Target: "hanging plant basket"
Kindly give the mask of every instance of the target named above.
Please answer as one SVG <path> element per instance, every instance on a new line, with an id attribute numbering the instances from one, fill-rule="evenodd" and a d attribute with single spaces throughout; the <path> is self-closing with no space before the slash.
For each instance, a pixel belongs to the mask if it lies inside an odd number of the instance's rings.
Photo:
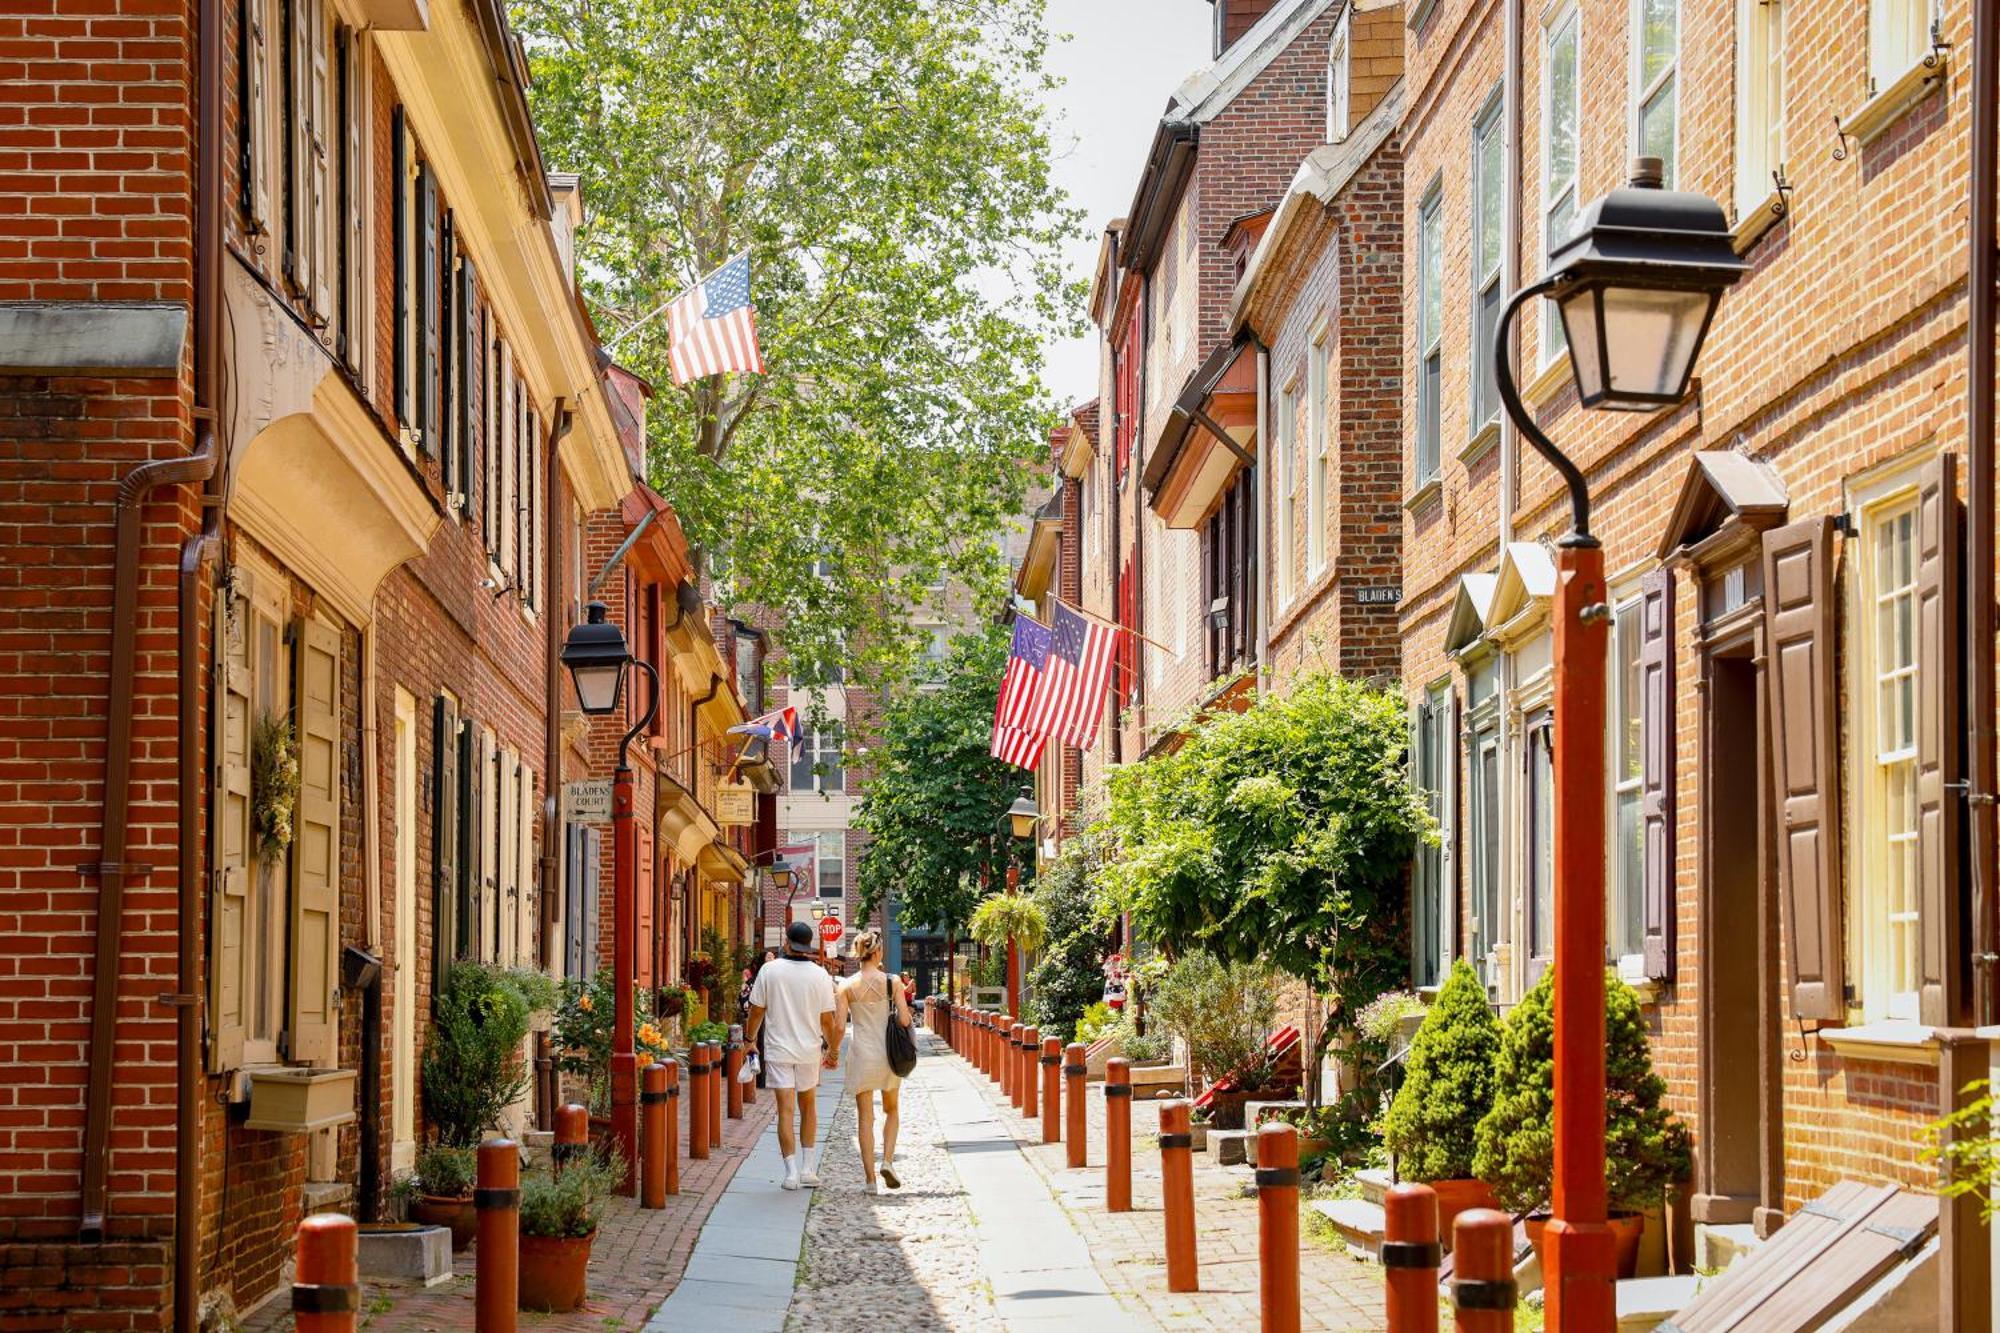
<path id="1" fill-rule="evenodd" d="M 291 720 L 266 713 L 257 720 L 252 735 L 251 776 L 252 816 L 260 857 L 281 856 L 293 842 L 295 827 L 294 820 L 301 780 L 294 729 Z"/>
<path id="2" fill-rule="evenodd" d="M 1014 893 L 1002 893 L 986 898 L 974 911 L 970 924 L 974 938 L 990 949 L 1002 948 L 1011 940 L 1023 951 L 1033 953 L 1040 950 L 1046 934 L 1046 918 L 1041 907 L 1027 896 Z"/>

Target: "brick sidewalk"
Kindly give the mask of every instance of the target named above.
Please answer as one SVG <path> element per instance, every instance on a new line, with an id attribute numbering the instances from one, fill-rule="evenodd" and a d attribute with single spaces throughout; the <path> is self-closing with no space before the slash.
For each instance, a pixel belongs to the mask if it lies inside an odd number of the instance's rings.
<path id="1" fill-rule="evenodd" d="M 593 1246 L 588 1277 L 588 1298 L 581 1309 L 566 1315 L 520 1314 L 520 1327 L 563 1333 L 611 1333 L 639 1329 L 679 1282 L 704 1220 L 775 1114 L 775 1097 L 764 1091 L 739 1121 L 724 1121 L 723 1146 L 704 1161 L 690 1161 L 685 1152 L 686 1125 L 682 1121 L 680 1191 L 660 1210 L 641 1210 L 633 1199 L 613 1198 Z M 452 1282 L 429 1289 L 387 1279 L 363 1279 L 362 1328 L 413 1333 L 454 1333 L 472 1328 L 477 1244 L 455 1256 Z M 288 1333 L 292 1326 L 288 1289 L 283 1289 L 242 1323 L 243 1333 Z"/>
<path id="2" fill-rule="evenodd" d="M 1200 1292 L 1176 1294 L 1166 1291 L 1157 1101 L 1133 1101 L 1132 1212 L 1112 1215 L 1104 1210 L 1105 1101 L 1098 1083 L 1090 1084 L 1087 1098 L 1089 1165 L 1080 1171 L 1067 1168 L 1064 1144 L 1042 1145 L 1039 1119 L 1027 1122 L 999 1094 L 999 1086 L 974 1072 L 975 1078 L 1030 1161 L 1068 1211 L 1112 1293 L 1127 1310 L 1163 1328 L 1255 1329 L 1258 1321 L 1257 1203 L 1250 1168 L 1217 1166 L 1212 1152 L 1193 1154 Z M 1304 1239 L 1301 1254 L 1302 1327 L 1319 1330 L 1379 1330 L 1385 1326 L 1381 1270 Z"/>

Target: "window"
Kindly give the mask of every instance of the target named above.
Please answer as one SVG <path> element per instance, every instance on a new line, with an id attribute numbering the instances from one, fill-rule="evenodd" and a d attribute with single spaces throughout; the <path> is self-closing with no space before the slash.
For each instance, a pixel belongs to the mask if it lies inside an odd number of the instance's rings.
<path id="1" fill-rule="evenodd" d="M 453 359 L 457 379 L 453 393 L 456 409 L 453 420 L 455 469 L 460 496 L 457 511 L 467 518 L 474 512 L 474 490 L 480 485 L 478 433 L 481 419 L 480 408 L 483 385 L 484 350 L 475 267 L 470 255 L 461 255 L 454 286 L 452 326 L 457 344 Z"/>
<path id="2" fill-rule="evenodd" d="M 335 27 L 335 84 L 338 98 L 337 119 L 340 134 L 337 208 L 332 221 L 337 232 L 335 261 L 337 289 L 334 312 L 339 322 L 335 350 L 349 370 L 358 377 L 365 373 L 365 354 L 368 344 L 367 297 L 371 284 L 366 225 L 371 203 L 367 157 L 366 78 L 358 35 L 343 24 Z"/>
<path id="3" fill-rule="evenodd" d="M 1860 547 L 1857 651 L 1862 660 L 1857 726 L 1861 734 L 1861 868 L 1856 878 L 1863 896 L 1863 923 L 1859 930 L 1867 1003 L 1877 1017 L 1916 1020 L 1919 977 L 1918 665 L 1917 497 L 1907 492 L 1864 512 Z"/>
<path id="4" fill-rule="evenodd" d="M 1475 435 L 1498 421 L 1499 412 L 1494 359 L 1499 317 L 1507 296 L 1502 281 L 1505 168 L 1501 96 L 1495 94 L 1473 128 L 1472 278 L 1474 307 L 1471 358 L 1471 428 Z"/>
<path id="5" fill-rule="evenodd" d="M 1350 24 L 1351 10 L 1344 9 L 1334 32 L 1330 48 L 1327 72 L 1327 139 L 1331 144 L 1343 141 L 1350 132 Z"/>
<path id="6" fill-rule="evenodd" d="M 1115 485 L 1122 489 L 1129 465 L 1136 434 L 1139 410 L 1138 392 L 1140 361 L 1143 351 L 1141 332 L 1143 308 L 1135 304 L 1116 354 L 1115 421 Z"/>
<path id="7" fill-rule="evenodd" d="M 399 105 L 391 110 L 391 235 L 394 307 L 391 335 L 394 404 L 406 451 L 412 444 L 411 428 L 416 418 L 413 386 L 416 376 L 413 290 L 414 262 L 411 237 L 413 152 L 404 108 Z"/>
<path id="8" fill-rule="evenodd" d="M 1440 191 L 1434 186 L 1421 208 L 1419 223 L 1419 365 L 1414 486 L 1419 489 L 1429 484 L 1440 472 L 1442 341 L 1442 200 Z"/>
<path id="9" fill-rule="evenodd" d="M 1607 906 L 1607 945 L 1613 960 L 1644 952 L 1644 898 L 1643 729 L 1642 602 L 1635 597 L 1616 608 L 1612 640 L 1611 697 L 1607 711 L 1611 733 L 1608 739 L 1611 784 L 1611 859 Z"/>
<path id="10" fill-rule="evenodd" d="M 797 745 L 791 746 L 791 790 L 835 794 L 844 792 L 843 729 L 838 722 L 830 722 L 824 726 L 811 728 Z"/>
<path id="11" fill-rule="evenodd" d="M 421 213 L 413 222 L 413 256 L 416 264 L 414 354 L 416 361 L 415 401 L 417 442 L 424 453 L 436 455 L 442 438 L 439 396 L 439 256 L 441 233 L 441 209 L 436 176 L 431 166 L 419 156 L 417 196 Z"/>
<path id="12" fill-rule="evenodd" d="M 1490 659 L 1468 672 L 1467 802 L 1468 828 L 1467 848 L 1473 958 L 1482 963 L 1504 938 L 1505 908 L 1501 888 L 1500 859 L 1501 838 L 1499 812 L 1500 760 L 1498 728 L 1497 664 Z"/>
<path id="13" fill-rule="evenodd" d="M 269 157 L 271 109 L 269 92 L 271 48 L 274 32 L 270 0 L 241 0 L 238 18 L 238 101 L 241 112 L 238 129 L 240 189 L 238 204 L 246 231 L 253 236 L 266 234 L 271 216 Z"/>
<path id="14" fill-rule="evenodd" d="M 1412 890 L 1413 983 L 1419 987 L 1441 984 L 1446 964 L 1453 952 L 1450 923 L 1452 887 L 1448 877 L 1452 795 L 1449 788 L 1454 702 L 1448 683 L 1431 686 L 1417 709 L 1412 753 L 1413 781 L 1422 793 L 1430 814 L 1440 824 L 1441 838 L 1437 843 L 1426 843 L 1418 848 Z"/>
<path id="15" fill-rule="evenodd" d="M 955 631 L 952 626 L 940 624 L 927 627 L 927 640 L 922 659 L 921 679 L 927 683 L 942 683 L 945 675 L 945 665 L 949 657 Z"/>
<path id="16" fill-rule="evenodd" d="M 1662 161 L 1664 188 L 1674 189 L 1676 176 L 1678 37 L 1679 0 L 1632 0 L 1635 35 L 1632 45 L 1632 113 L 1631 138 L 1634 156 L 1654 156 Z"/>
<path id="17" fill-rule="evenodd" d="M 1543 255 L 1572 234 L 1578 211 L 1579 51 L 1579 17 L 1573 3 L 1563 8 L 1544 31 L 1542 102 Z M 1545 367 L 1564 350 L 1563 332 L 1553 303 L 1544 301 L 1542 321 L 1542 363 Z"/>
<path id="18" fill-rule="evenodd" d="M 1936 20 L 1936 0 L 1869 0 L 1869 91 L 1871 96 L 1886 91 L 1930 52 Z"/>
<path id="19" fill-rule="evenodd" d="M 1527 719 L 1527 910 L 1529 958 L 1528 985 L 1532 985 L 1553 955 L 1553 804 L 1552 715 L 1543 710 Z"/>
<path id="20" fill-rule="evenodd" d="M 1782 173 L 1785 160 L 1784 0 L 1738 0 L 1736 167 L 1735 201 L 1738 220 L 1748 216 L 1773 193 L 1776 175 Z"/>
<path id="21" fill-rule="evenodd" d="M 737 687 L 745 708 L 753 715 L 760 715 L 764 710 L 762 656 L 762 634 L 737 623 L 734 627 L 735 664 L 737 676 Z"/>
<path id="22" fill-rule="evenodd" d="M 280 0 L 284 45 L 281 53 L 284 91 L 282 108 L 283 224 L 281 267 L 294 295 L 302 301 L 322 329 L 332 319 L 329 261 L 336 206 L 331 194 L 332 160 L 329 73 L 332 32 L 324 0 Z"/>
<path id="23" fill-rule="evenodd" d="M 1293 584 L 1297 521 L 1297 436 L 1298 384 L 1296 379 L 1284 389 L 1279 401 L 1278 434 L 1279 506 L 1277 533 L 1278 550 L 1274 584 L 1280 607 L 1289 604 L 1295 591 Z"/>
<path id="24" fill-rule="evenodd" d="M 846 835 L 844 830 L 826 830 L 815 834 L 817 889 L 819 896 L 824 899 L 845 898 Z"/>
<path id="25" fill-rule="evenodd" d="M 1315 578 L 1325 569 L 1328 558 L 1326 538 L 1329 476 L 1329 442 L 1328 401 L 1329 340 L 1326 330 L 1321 329 L 1308 354 L 1308 437 L 1311 453 L 1310 464 L 1307 544 L 1311 577 Z"/>

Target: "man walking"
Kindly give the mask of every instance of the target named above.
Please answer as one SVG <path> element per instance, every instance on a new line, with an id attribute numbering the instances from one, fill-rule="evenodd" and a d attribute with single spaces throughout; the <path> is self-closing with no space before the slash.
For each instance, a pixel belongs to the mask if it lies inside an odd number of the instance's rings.
<path id="1" fill-rule="evenodd" d="M 835 1025 L 835 988 L 816 958 L 816 933 L 810 922 L 793 921 L 787 929 L 785 955 L 760 969 L 751 987 L 746 1038 L 754 1047 L 762 1032 L 766 1084 L 775 1092 L 778 1108 L 778 1135 L 785 1173 L 781 1186 L 788 1190 L 818 1186 L 816 1091 L 821 1069 L 836 1066 L 839 1038 Z M 803 1139 L 803 1170 L 799 1150 L 799 1139 Z"/>

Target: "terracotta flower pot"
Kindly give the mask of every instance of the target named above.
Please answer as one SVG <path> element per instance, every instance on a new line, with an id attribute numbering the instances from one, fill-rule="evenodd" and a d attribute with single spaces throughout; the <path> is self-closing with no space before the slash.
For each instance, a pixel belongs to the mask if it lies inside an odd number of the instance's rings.
<path id="1" fill-rule="evenodd" d="M 462 1251 L 470 1245 L 477 1232 L 477 1214 L 472 1197 L 421 1195 L 411 1200 L 408 1209 L 409 1220 L 428 1226 L 449 1227 L 453 1252 Z"/>
<path id="2" fill-rule="evenodd" d="M 1439 1233 L 1444 1246 L 1450 1248 L 1453 1222 L 1459 1214 L 1477 1208 L 1497 1208 L 1497 1203 L 1491 1187 L 1487 1182 L 1473 1178 L 1454 1178 L 1427 1182 L 1436 1193 L 1439 1219 Z"/>
<path id="3" fill-rule="evenodd" d="M 1618 1278 L 1622 1280 L 1634 1277 L 1636 1273 L 1639 1244 L 1644 1228 L 1644 1216 L 1638 1213 L 1616 1212 L 1609 1216 L 1609 1226 L 1614 1236 Z M 1544 1233 L 1551 1216 L 1544 1213 L 1529 1215 L 1523 1222 L 1530 1241 L 1538 1257 L 1544 1259 Z"/>
<path id="4" fill-rule="evenodd" d="M 573 1311 L 582 1305 L 586 1296 L 588 1263 L 594 1238 L 593 1234 L 581 1237 L 550 1237 L 523 1235 L 519 1238 L 520 1253 L 517 1303 L 520 1309 L 556 1313 Z"/>

